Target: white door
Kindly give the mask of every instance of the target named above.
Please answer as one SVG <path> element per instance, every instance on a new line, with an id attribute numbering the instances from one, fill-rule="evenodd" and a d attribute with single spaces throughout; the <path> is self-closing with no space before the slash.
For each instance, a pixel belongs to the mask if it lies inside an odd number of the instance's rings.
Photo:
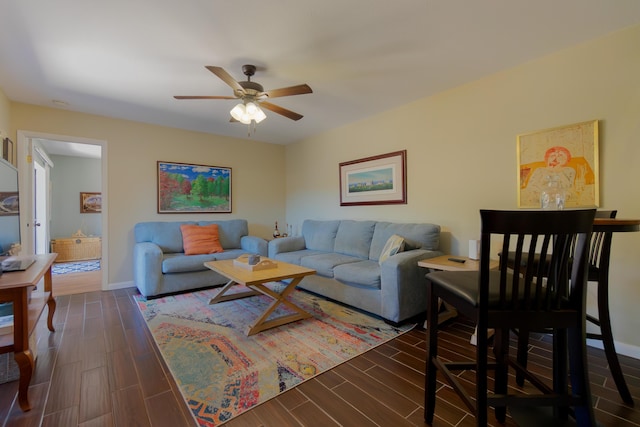
<path id="1" fill-rule="evenodd" d="M 34 227 L 34 249 L 36 254 L 45 254 L 50 252 L 49 238 L 50 210 L 49 196 L 50 198 L 49 183 L 50 165 L 47 160 L 36 150 L 34 150 L 33 160 L 34 172 L 33 204 L 34 208 L 34 219 L 33 223 Z"/>

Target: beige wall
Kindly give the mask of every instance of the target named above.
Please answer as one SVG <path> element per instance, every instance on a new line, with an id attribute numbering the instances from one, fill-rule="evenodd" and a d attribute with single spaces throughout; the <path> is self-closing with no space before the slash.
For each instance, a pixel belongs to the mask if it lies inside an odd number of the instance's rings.
<path id="1" fill-rule="evenodd" d="M 108 282 L 111 287 L 132 281 L 133 226 L 139 221 L 204 220 L 242 218 L 248 220 L 250 233 L 264 237 L 270 236 L 275 221 L 284 219 L 285 212 L 284 175 L 284 146 L 180 130 L 19 103 L 11 103 L 11 131 L 14 135 L 19 130 L 94 139 L 107 141 L 107 184 L 108 192 L 105 200 L 108 206 Z M 232 214 L 157 214 L 157 160 L 176 162 L 232 167 Z"/>
<path id="2" fill-rule="evenodd" d="M 10 124 L 10 101 L 0 87 L 0 140 L 8 137 L 13 140 L 15 140 L 15 135 L 8 135 Z"/>
<path id="3" fill-rule="evenodd" d="M 452 254 L 467 255 L 468 240 L 479 238 L 479 208 L 517 209 L 516 178 L 516 138 L 518 134 L 595 119 L 600 120 L 600 150 L 601 208 L 619 210 L 619 217 L 640 218 L 640 168 L 636 167 L 640 160 L 640 28 L 636 27 L 599 40 L 567 50 L 368 119 L 300 142 L 286 148 L 287 220 L 298 227 L 304 218 L 347 218 L 431 222 L 440 224 L 444 231 L 442 249 Z M 408 150 L 408 204 L 395 206 L 339 207 L 338 163 L 401 149 Z M 636 351 L 640 345 L 640 316 L 635 315 L 640 299 L 640 268 L 638 263 L 640 248 L 640 233 L 620 234 L 614 236 L 610 294 L 614 333 L 622 351 Z"/>

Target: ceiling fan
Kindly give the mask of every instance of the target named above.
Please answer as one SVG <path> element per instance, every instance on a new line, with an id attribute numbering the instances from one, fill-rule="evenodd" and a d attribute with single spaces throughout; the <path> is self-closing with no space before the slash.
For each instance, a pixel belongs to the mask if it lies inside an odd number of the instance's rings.
<path id="1" fill-rule="evenodd" d="M 256 82 L 251 81 L 251 77 L 255 74 L 256 66 L 248 64 L 242 66 L 242 70 L 247 79 L 246 81 L 237 81 L 226 71 L 223 68 L 215 66 L 207 66 L 205 67 L 232 88 L 234 92 L 234 96 L 174 96 L 175 99 L 239 99 L 243 101 L 231 110 L 232 117 L 231 121 L 239 121 L 246 124 L 251 123 L 251 119 L 258 122 L 266 117 L 259 107 L 261 107 L 296 121 L 301 119 L 303 115 L 297 113 L 266 101 L 266 99 L 311 93 L 312 89 L 306 84 L 299 85 L 265 91 L 262 85 Z M 249 119 L 247 113 L 252 113 L 259 110 L 262 115 L 253 116 Z"/>

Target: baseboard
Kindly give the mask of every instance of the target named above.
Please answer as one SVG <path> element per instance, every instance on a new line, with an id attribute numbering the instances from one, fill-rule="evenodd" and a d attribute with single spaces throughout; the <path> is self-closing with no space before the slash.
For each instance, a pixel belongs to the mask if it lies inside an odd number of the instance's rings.
<path id="1" fill-rule="evenodd" d="M 617 353 L 626 356 L 634 358 L 640 360 L 640 347 L 624 343 L 618 342 L 614 342 L 615 348 Z M 587 339 L 587 344 L 588 346 L 600 349 L 604 349 L 602 341 L 599 340 Z"/>
<path id="2" fill-rule="evenodd" d="M 135 287 L 135 283 L 132 281 L 126 281 L 128 282 L 110 283 L 109 283 L 106 290 L 114 290 Z"/>

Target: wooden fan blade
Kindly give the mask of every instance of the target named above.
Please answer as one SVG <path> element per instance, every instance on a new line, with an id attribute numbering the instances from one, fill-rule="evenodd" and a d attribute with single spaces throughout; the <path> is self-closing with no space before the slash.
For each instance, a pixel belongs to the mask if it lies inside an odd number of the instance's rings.
<path id="1" fill-rule="evenodd" d="M 228 85 L 236 92 L 240 92 L 244 94 L 245 92 L 244 88 L 228 73 L 224 69 L 220 67 L 214 66 L 206 66 L 206 68 L 222 80 Z"/>
<path id="2" fill-rule="evenodd" d="M 284 116 L 288 118 L 296 121 L 302 119 L 303 115 L 296 113 L 292 111 L 271 103 L 262 101 L 264 102 L 259 102 L 259 106 L 267 109 L 271 111 Z"/>
<path id="3" fill-rule="evenodd" d="M 237 97 L 231 96 L 174 96 L 175 99 L 183 100 L 184 99 L 237 99 Z"/>
<path id="4" fill-rule="evenodd" d="M 294 86 L 266 91 L 267 92 L 263 92 L 268 95 L 269 98 L 273 98 L 280 97 L 296 95 L 312 93 L 312 89 L 306 84 L 302 84 L 300 85 Z"/>

